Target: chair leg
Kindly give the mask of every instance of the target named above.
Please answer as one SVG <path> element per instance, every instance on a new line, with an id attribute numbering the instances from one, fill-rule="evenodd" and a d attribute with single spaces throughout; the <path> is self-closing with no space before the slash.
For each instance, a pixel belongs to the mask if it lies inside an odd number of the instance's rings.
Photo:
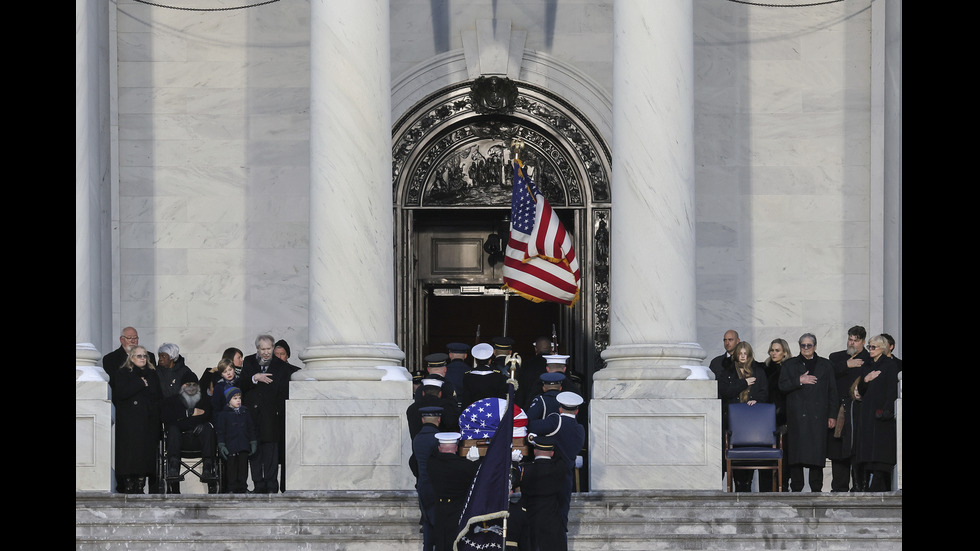
<path id="1" fill-rule="evenodd" d="M 732 468 L 731 461 L 726 459 L 726 467 L 727 489 L 728 493 L 733 491 L 733 472 Z"/>

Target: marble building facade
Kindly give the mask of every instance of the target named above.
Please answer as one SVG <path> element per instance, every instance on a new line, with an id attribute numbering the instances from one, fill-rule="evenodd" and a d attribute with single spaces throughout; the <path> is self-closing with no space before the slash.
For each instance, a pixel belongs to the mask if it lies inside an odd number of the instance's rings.
<path id="1" fill-rule="evenodd" d="M 411 205 L 412 170 L 448 136 L 479 117 L 465 104 L 469 83 L 494 74 L 517 83 L 522 104 L 509 120 L 543 140 L 527 140 L 539 156 L 551 151 L 574 167 L 555 180 L 586 263 L 582 303 L 560 314 L 563 337 L 595 382 L 591 390 L 590 473 L 592 488 L 719 488 L 719 417 L 713 381 L 702 379 L 708 360 L 721 352 L 721 334 L 732 327 L 761 353 L 773 338 L 817 334 L 821 356 L 845 347 L 847 327 L 857 324 L 896 336 L 901 357 L 901 1 L 888 0 L 782 7 L 710 0 L 484 0 L 287 0 L 245 8 L 235 0 L 196 2 L 76 1 L 76 488 L 110 489 L 112 412 L 99 358 L 117 347 L 120 329 L 134 325 L 148 348 L 174 341 L 199 375 L 230 345 L 251 353 L 254 336 L 266 332 L 287 340 L 304 368 L 292 381 L 287 423 L 290 487 L 297 489 L 410 489 L 403 417 L 410 397 L 408 371 L 418 367 L 426 288 L 413 265 L 419 221 L 460 206 Z M 366 434 L 372 446 L 337 446 Z M 411 131 L 435 112 L 430 133 Z M 647 447 L 626 453 L 641 431 Z"/>

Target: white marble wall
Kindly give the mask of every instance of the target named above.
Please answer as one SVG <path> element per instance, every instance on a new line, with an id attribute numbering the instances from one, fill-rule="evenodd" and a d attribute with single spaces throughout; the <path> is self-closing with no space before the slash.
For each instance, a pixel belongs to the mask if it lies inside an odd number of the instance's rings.
<path id="1" fill-rule="evenodd" d="M 281 2 L 246 10 L 200 14 L 121 0 L 110 5 L 116 27 L 113 167 L 114 188 L 112 329 L 97 345 L 103 354 L 115 348 L 120 327 L 137 326 L 143 343 L 153 350 L 163 341 L 177 342 L 189 364 L 200 374 L 230 345 L 251 352 L 255 334 L 267 331 L 290 342 L 295 356 L 308 345 L 309 240 L 309 3 Z M 873 333 L 898 330 L 871 325 L 882 309 L 870 297 L 871 282 L 899 266 L 886 261 L 880 269 L 868 259 L 877 247 L 868 220 L 881 203 L 872 197 L 870 178 L 871 0 L 808 8 L 776 10 L 727 2 L 696 0 L 694 10 L 695 177 L 697 338 L 710 357 L 721 352 L 721 333 L 732 327 L 760 350 L 775 336 L 794 342 L 804 330 L 818 335 L 821 355 L 844 347 L 846 328 L 860 322 Z M 393 80 L 440 55 L 462 49 L 462 32 L 476 30 L 478 19 L 510 19 L 512 31 L 526 31 L 526 48 L 573 67 L 597 89 L 612 92 L 612 0 L 431 2 L 427 0 L 391 0 L 391 73 Z M 597 93 L 586 111 L 609 112 Z M 568 72 L 553 78 L 567 88 Z M 534 77 L 548 82 L 547 71 Z"/>
<path id="2" fill-rule="evenodd" d="M 698 338 L 711 357 L 722 353 L 722 334 L 731 327 L 763 353 L 771 340 L 781 336 L 794 345 L 804 331 L 816 334 L 821 355 L 845 348 L 847 327 L 860 323 L 874 333 L 898 329 L 873 326 L 882 305 L 870 303 L 870 279 L 882 276 L 871 272 L 869 259 L 874 248 L 870 238 L 869 213 L 879 203 L 870 197 L 870 2 L 851 2 L 816 8 L 773 10 L 729 3 L 697 2 L 695 13 L 695 91 Z"/>
<path id="3" fill-rule="evenodd" d="M 177 342 L 197 372 L 214 363 L 227 345 L 251 351 L 254 335 L 266 331 L 289 341 L 295 353 L 307 346 L 309 127 L 309 5 L 287 2 L 246 10 L 207 14 L 162 9 L 122 0 L 118 5 L 118 211 L 115 265 L 119 275 L 112 331 L 99 349 L 112 350 L 119 327 L 133 324 L 151 349 L 166 341 Z M 695 104 L 698 339 L 710 357 L 721 352 L 721 334 L 730 327 L 760 348 L 777 336 L 793 342 L 805 330 L 817 334 L 824 354 L 842 347 L 847 326 L 861 322 L 872 332 L 891 330 L 870 325 L 878 306 L 869 301 L 870 210 L 876 206 L 869 192 L 869 12 L 866 3 L 845 3 L 809 9 L 771 10 L 734 3 L 695 2 Z M 612 2 L 561 2 L 550 8 L 539 2 L 430 2 L 426 0 L 391 0 L 391 72 L 393 79 L 437 55 L 461 49 L 463 32 L 476 30 L 478 19 L 510 18 L 512 31 L 526 31 L 526 49 L 556 57 L 611 93 Z"/>
<path id="4" fill-rule="evenodd" d="M 133 324 L 141 333 L 141 343 L 154 350 L 163 342 L 177 342 L 188 364 L 199 373 L 216 363 L 222 351 L 231 345 L 253 353 L 255 335 L 265 331 L 290 342 L 294 357 L 306 345 L 308 270 L 309 95 L 308 4 L 285 2 L 268 8 L 212 13 L 170 10 L 124 1 L 118 3 L 118 248 L 115 255 L 119 278 L 114 328 L 102 352 L 116 348 L 119 327 Z"/>

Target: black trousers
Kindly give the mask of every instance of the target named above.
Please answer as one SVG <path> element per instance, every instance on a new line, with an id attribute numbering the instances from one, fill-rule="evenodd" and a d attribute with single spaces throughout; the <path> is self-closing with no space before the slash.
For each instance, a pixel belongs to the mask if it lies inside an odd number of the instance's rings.
<path id="1" fill-rule="evenodd" d="M 235 454 L 231 454 L 225 461 L 225 473 L 227 480 L 227 484 L 226 488 L 228 493 L 247 493 L 248 464 L 248 452 L 240 452 Z"/>
<path id="2" fill-rule="evenodd" d="M 793 492 L 801 492 L 804 487 L 804 468 L 809 469 L 808 478 L 811 492 L 821 492 L 823 481 L 823 468 L 821 467 L 798 464 L 790 466 L 790 479 L 791 477 L 790 487 Z"/>
<path id="3" fill-rule="evenodd" d="M 278 493 L 279 489 L 278 480 L 278 462 L 279 458 L 278 443 L 274 442 L 259 442 L 256 453 L 248 459 L 253 485 L 253 493 Z"/>

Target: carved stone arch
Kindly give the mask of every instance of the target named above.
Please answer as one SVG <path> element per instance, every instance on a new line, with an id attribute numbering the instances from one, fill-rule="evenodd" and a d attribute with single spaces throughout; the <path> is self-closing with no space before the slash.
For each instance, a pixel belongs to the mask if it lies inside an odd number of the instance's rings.
<path id="1" fill-rule="evenodd" d="M 473 98 L 472 80 L 448 86 L 421 100 L 398 120 L 393 129 L 393 199 L 396 229 L 401 233 L 396 242 L 396 258 L 401 259 L 396 269 L 401 284 L 399 318 L 405 320 L 399 327 L 400 346 L 412 357 L 412 317 L 419 315 L 411 298 L 414 290 L 413 212 L 429 209 L 487 209 L 510 210 L 510 145 L 516 138 L 525 144 L 519 157 L 534 169 L 535 182 L 577 239 L 576 249 L 582 268 L 582 298 L 568 316 L 575 333 L 575 350 L 564 350 L 580 358 L 589 358 L 587 374 L 601 367 L 600 353 L 608 343 L 608 242 L 610 203 L 610 150 L 590 121 L 565 100 L 543 88 L 522 82 L 514 82 L 517 92 L 511 109 L 497 113 L 481 113 Z"/>
<path id="2" fill-rule="evenodd" d="M 478 21 L 475 30 L 463 34 L 464 49 L 447 53 L 425 61 L 392 82 L 393 202 L 396 234 L 397 338 L 407 356 L 406 365 L 411 370 L 420 348 L 412 333 L 420 314 L 417 272 L 418 251 L 413 251 L 416 221 L 457 213 L 509 212 L 511 188 L 504 164 L 510 159 L 506 150 L 515 137 L 524 143 L 520 158 L 535 169 L 534 180 L 576 239 L 576 252 L 582 268 L 582 296 L 574 308 L 561 310 L 576 334 L 575 347 L 560 350 L 574 356 L 579 370 L 589 376 L 603 365 L 599 353 L 608 345 L 609 291 L 610 172 L 611 157 L 607 141 L 611 134 L 611 97 L 582 72 L 550 55 L 524 49 L 523 31 L 511 30 L 509 22 Z M 484 78 L 498 78 L 516 89 L 516 96 L 505 102 L 507 109 L 486 111 L 478 98 L 474 105 L 472 87 Z M 501 172 L 499 191 L 485 185 Z M 470 188 L 484 186 L 481 193 Z"/>

